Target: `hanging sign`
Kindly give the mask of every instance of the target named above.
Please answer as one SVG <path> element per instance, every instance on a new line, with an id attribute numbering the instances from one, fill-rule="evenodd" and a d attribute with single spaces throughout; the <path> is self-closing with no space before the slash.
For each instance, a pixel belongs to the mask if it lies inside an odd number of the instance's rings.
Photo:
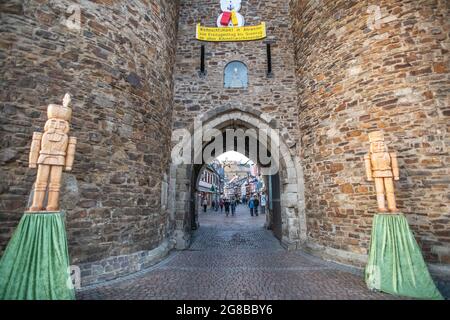
<path id="1" fill-rule="evenodd" d="M 265 23 L 255 26 L 245 26 L 245 19 L 239 12 L 241 8 L 241 0 L 221 0 L 220 3 L 222 11 L 217 20 L 217 27 L 206 27 L 199 24 L 197 25 L 196 34 L 196 39 L 203 41 L 221 42 L 240 41 L 247 41 L 258 40 L 266 38 L 266 28 Z"/>
<path id="2" fill-rule="evenodd" d="M 201 26 L 199 23 L 197 26 L 196 39 L 202 41 L 220 42 L 235 41 L 247 41 L 258 40 L 266 38 L 266 28 L 265 23 L 260 23 L 262 24 L 256 26 L 236 27 L 218 28 Z"/>

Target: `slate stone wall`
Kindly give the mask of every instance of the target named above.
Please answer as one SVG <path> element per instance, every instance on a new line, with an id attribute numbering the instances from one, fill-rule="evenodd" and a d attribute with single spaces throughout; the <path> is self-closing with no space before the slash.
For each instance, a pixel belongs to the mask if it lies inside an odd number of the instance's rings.
<path id="1" fill-rule="evenodd" d="M 378 129 L 384 131 L 390 150 L 397 152 L 400 166 L 400 181 L 396 184 L 398 207 L 405 213 L 428 262 L 450 263 L 450 137 L 449 130 L 450 118 L 449 30 L 449 1 L 349 1 L 291 0 L 298 84 L 298 113 L 302 163 L 304 167 L 307 226 L 309 241 L 331 248 L 366 255 L 369 244 L 372 220 L 376 207 L 374 185 L 365 180 L 363 156 L 369 149 L 368 132 Z"/>
<path id="2" fill-rule="evenodd" d="M 64 194 L 71 194 L 63 199 L 62 208 L 67 209 L 67 230 L 72 264 L 90 263 L 114 256 L 124 256 L 158 247 L 167 236 L 168 214 L 161 207 L 161 183 L 168 170 L 170 151 L 167 147 L 170 143 L 172 121 L 173 77 L 178 10 L 178 1 L 125 1 L 101 0 L 80 2 L 81 30 L 67 28 L 66 18 L 75 23 L 73 10 L 68 12 L 69 6 L 78 3 L 70 1 L 36 1 L 7 1 L 0 4 L 1 15 L 0 62 L 1 73 L 0 90 L 0 248 L 4 249 L 26 206 L 36 171 L 28 168 L 28 155 L 33 131 L 42 131 L 46 118 L 46 106 L 50 103 L 61 103 L 65 92 L 72 93 L 73 107 L 72 135 L 78 138 L 77 153 L 72 173 L 65 175 Z M 114 265 L 110 269 L 126 271 L 128 266 Z"/>

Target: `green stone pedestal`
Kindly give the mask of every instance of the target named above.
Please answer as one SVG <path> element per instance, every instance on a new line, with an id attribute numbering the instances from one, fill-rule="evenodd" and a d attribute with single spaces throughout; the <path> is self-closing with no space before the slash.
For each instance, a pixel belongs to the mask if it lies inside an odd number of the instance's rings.
<path id="1" fill-rule="evenodd" d="M 41 212 L 37 213 L 25 213 L 11 239 L 0 261 L 0 300 L 75 300 L 75 295 L 69 272 L 69 259 L 64 219 L 64 212 Z"/>
<path id="2" fill-rule="evenodd" d="M 365 278 L 368 288 L 373 290 L 377 290 L 395 295 L 409 297 L 424 299 L 444 299 L 437 289 L 430 275 L 420 249 L 409 227 L 407 220 L 403 214 L 378 214 L 374 216 L 372 233 L 368 263 L 365 269 Z"/>

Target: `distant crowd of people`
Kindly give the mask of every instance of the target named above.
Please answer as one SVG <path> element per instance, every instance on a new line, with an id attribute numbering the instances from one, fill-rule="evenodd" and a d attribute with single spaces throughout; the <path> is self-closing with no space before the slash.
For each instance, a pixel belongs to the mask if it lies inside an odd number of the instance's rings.
<path id="1" fill-rule="evenodd" d="M 260 211 L 261 215 L 266 213 L 267 198 L 266 194 L 262 193 L 259 195 L 255 192 L 248 200 L 245 195 L 241 200 L 235 197 L 229 198 L 222 198 L 218 201 L 211 201 L 211 208 L 217 212 L 220 210 L 222 214 L 224 210 L 227 217 L 231 213 L 232 217 L 236 214 L 236 210 L 237 206 L 241 204 L 248 205 L 249 210 L 251 216 L 258 216 Z M 205 197 L 202 201 L 203 212 L 207 212 L 208 202 Z"/>

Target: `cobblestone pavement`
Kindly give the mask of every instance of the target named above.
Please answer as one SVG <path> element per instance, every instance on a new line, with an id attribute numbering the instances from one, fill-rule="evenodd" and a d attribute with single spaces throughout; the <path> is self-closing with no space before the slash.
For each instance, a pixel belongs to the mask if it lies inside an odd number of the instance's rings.
<path id="1" fill-rule="evenodd" d="M 78 299 L 171 299 L 238 300 L 250 299 L 254 300 L 299 299 L 396 299 L 392 296 L 369 291 L 366 287 L 360 270 L 324 261 L 299 251 L 293 252 L 285 251 L 271 232 L 263 228 L 265 216 L 250 217 L 245 207 L 240 206 L 235 217 L 213 212 L 201 213 L 199 220 L 201 226 L 194 236 L 193 244 L 189 250 L 173 253 L 161 263 L 149 269 L 134 275 L 101 285 L 85 289 L 77 293 Z"/>

